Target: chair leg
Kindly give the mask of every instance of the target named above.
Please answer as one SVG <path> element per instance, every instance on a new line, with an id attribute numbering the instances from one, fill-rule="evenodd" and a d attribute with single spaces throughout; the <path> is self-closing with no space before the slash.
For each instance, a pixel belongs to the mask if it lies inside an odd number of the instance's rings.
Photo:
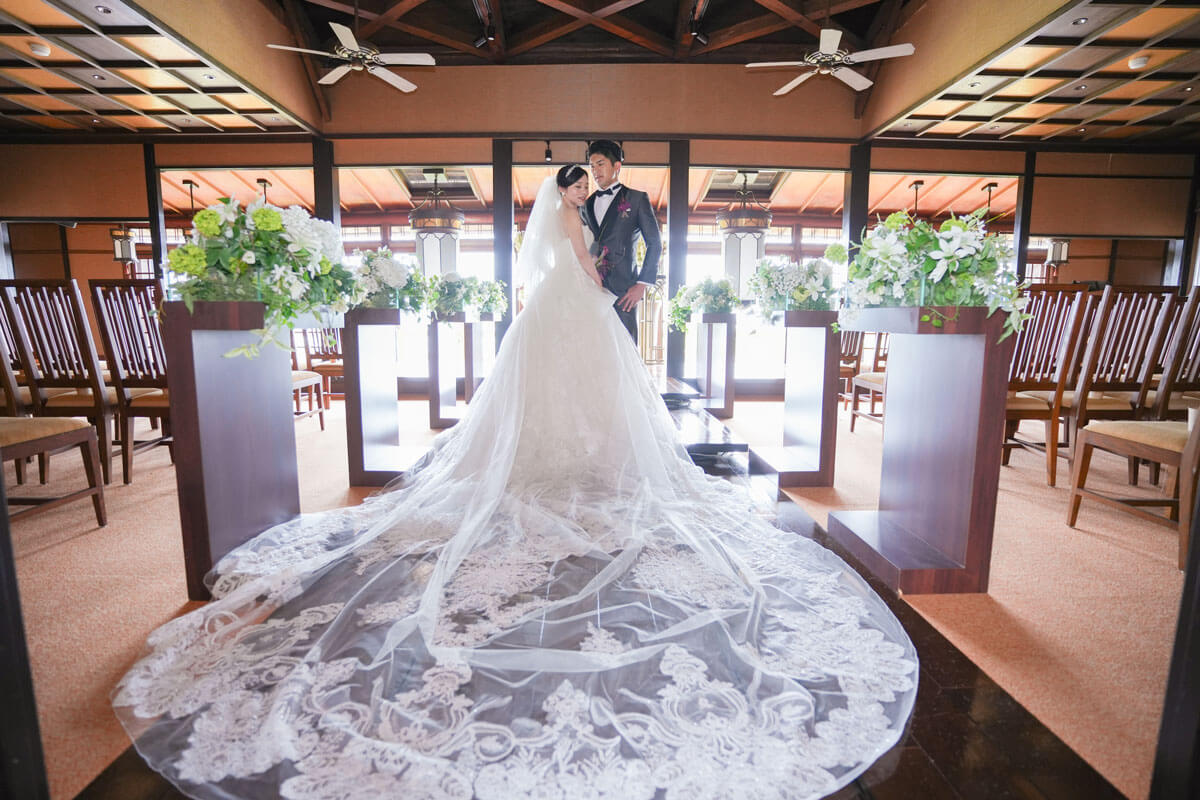
<path id="1" fill-rule="evenodd" d="M 134 421 L 131 415 L 120 415 L 119 420 L 123 430 L 121 435 L 124 441 L 122 448 L 122 464 L 123 484 L 129 485 L 132 480 L 134 438 L 133 433 Z"/>
<path id="2" fill-rule="evenodd" d="M 162 425 L 163 435 L 166 437 L 170 437 L 167 443 L 168 450 L 171 462 L 173 465 L 175 462 L 175 454 L 173 437 L 171 431 L 170 422 L 168 418 L 163 418 Z"/>
<path id="3" fill-rule="evenodd" d="M 25 458 L 14 459 L 14 467 L 16 475 L 16 480 L 18 485 L 24 484 L 25 480 Z"/>
<path id="4" fill-rule="evenodd" d="M 1151 483 L 1155 485 L 1159 484 L 1161 465 L 1155 462 L 1151 462 L 1149 465 L 1150 477 Z"/>
<path id="5" fill-rule="evenodd" d="M 104 527 L 107 523 L 106 509 L 103 494 L 103 484 L 98 481 L 101 464 L 96 441 L 89 440 L 79 444 L 89 488 L 96 488 L 97 492 L 91 496 L 98 525 Z"/>
<path id="6" fill-rule="evenodd" d="M 301 411 L 301 390 L 297 388 L 294 392 L 295 411 L 298 415 Z"/>
<path id="7" fill-rule="evenodd" d="M 322 384 L 316 384 L 315 388 L 320 430 L 325 431 L 325 425 L 324 414 L 327 407 L 328 409 L 328 395 L 324 393 Z"/>
<path id="8" fill-rule="evenodd" d="M 322 396 L 325 410 L 329 410 L 330 404 L 331 387 L 332 383 L 331 376 L 324 375 L 326 376 L 322 376 L 322 383 L 319 392 Z"/>
<path id="9" fill-rule="evenodd" d="M 1012 450 L 1009 440 L 1013 439 L 1019 427 L 1019 420 L 1006 420 L 1005 424 L 1004 439 L 1002 445 L 1002 466 L 1008 466 Z"/>
<path id="10" fill-rule="evenodd" d="M 1193 516 L 1194 504 L 1197 487 L 1197 474 L 1180 475 L 1179 500 L 1179 523 L 1178 528 L 1179 542 L 1178 565 L 1180 570 L 1185 570 L 1189 553 L 1190 531 Z"/>
<path id="11" fill-rule="evenodd" d="M 1047 460 L 1047 484 L 1052 487 L 1056 485 L 1056 478 L 1058 454 L 1058 442 L 1057 438 L 1058 432 L 1058 420 L 1051 419 L 1046 422 L 1045 427 L 1045 444 Z"/>
<path id="12" fill-rule="evenodd" d="M 1076 445 L 1077 451 L 1072 470 L 1071 492 L 1069 497 L 1067 523 L 1071 527 L 1075 526 L 1082 497 L 1078 490 L 1085 486 L 1087 474 L 1090 464 L 1093 448 L 1085 433 L 1078 437 Z"/>
<path id="13" fill-rule="evenodd" d="M 49 455 L 46 453 L 38 453 L 38 460 L 39 482 L 43 485 L 48 484 L 49 470 Z"/>
<path id="14" fill-rule="evenodd" d="M 104 484 L 108 485 L 111 481 L 112 464 L 113 433 L 110 427 L 110 417 L 103 415 L 98 418 L 90 419 L 98 433 L 98 449 Z"/>
<path id="15" fill-rule="evenodd" d="M 850 432 L 854 432 L 855 425 L 859 409 L 860 395 L 858 391 L 858 387 L 852 387 L 851 394 L 851 412 L 849 428 Z"/>
<path id="16" fill-rule="evenodd" d="M 150 426 L 152 430 L 157 430 L 159 427 L 159 423 L 158 418 L 154 417 L 149 417 Z"/>
<path id="17" fill-rule="evenodd" d="M 1131 456 L 1127 458 L 1128 466 L 1128 484 L 1132 486 L 1137 486 L 1139 478 L 1139 467 L 1140 463 L 1138 457 Z"/>

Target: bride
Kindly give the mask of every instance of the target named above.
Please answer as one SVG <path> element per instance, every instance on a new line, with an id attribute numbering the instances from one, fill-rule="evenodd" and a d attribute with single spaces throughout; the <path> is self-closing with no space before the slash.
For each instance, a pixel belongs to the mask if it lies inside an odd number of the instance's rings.
<path id="1" fill-rule="evenodd" d="M 214 601 L 155 630 L 144 655 L 114 689 L 113 704 L 145 761 L 194 798 L 429 798 L 816 798 L 843 787 L 899 740 L 916 693 L 917 654 L 900 624 L 859 576 L 832 553 L 759 517 L 742 489 L 705 475 L 691 464 L 591 261 L 578 210 L 587 195 L 588 175 L 575 165 L 546 180 L 535 201 L 517 266 L 529 300 L 503 340 L 494 368 L 458 426 L 438 437 L 430 454 L 391 489 L 355 507 L 301 517 L 267 531 L 221 560 L 209 577 Z"/>

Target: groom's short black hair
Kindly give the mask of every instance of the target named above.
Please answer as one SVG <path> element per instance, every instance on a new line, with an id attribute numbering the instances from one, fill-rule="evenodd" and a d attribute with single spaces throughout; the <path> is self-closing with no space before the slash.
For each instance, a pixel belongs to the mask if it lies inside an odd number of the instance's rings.
<path id="1" fill-rule="evenodd" d="M 615 141 L 604 139 L 600 139 L 592 142 L 588 145 L 587 156 L 589 160 L 592 155 L 598 154 L 603 156 L 613 162 L 623 162 L 624 158 L 623 151 L 620 145 Z"/>

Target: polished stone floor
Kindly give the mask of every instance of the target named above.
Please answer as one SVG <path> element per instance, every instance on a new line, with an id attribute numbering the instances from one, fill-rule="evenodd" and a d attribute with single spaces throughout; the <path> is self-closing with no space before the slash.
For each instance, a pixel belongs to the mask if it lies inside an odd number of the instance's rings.
<path id="1" fill-rule="evenodd" d="M 1096 800 L 1125 797 L 988 677 L 907 604 L 870 575 L 799 508 L 790 502 L 780 504 L 779 525 L 800 535 L 812 536 L 864 574 L 906 628 L 920 656 L 920 681 L 913 715 L 904 739 L 857 780 L 831 797 L 841 800 Z M 165 780 L 148 768 L 131 747 L 79 794 L 76 800 L 170 800 L 183 797 Z M 727 475 L 744 472 L 744 468 L 717 465 L 709 471 Z M 761 481 L 753 487 L 762 496 Z"/>

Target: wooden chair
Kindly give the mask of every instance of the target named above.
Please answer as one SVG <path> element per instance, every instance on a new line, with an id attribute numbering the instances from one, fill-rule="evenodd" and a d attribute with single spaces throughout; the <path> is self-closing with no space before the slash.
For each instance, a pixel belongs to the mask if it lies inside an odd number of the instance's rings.
<path id="1" fill-rule="evenodd" d="M 1081 500 L 1086 498 L 1115 507 L 1141 518 L 1177 530 L 1179 537 L 1178 566 L 1183 570 L 1187 558 L 1200 452 L 1200 423 L 1188 431 L 1188 422 L 1172 421 L 1097 420 L 1089 423 L 1079 431 L 1072 474 L 1072 483 L 1068 507 L 1067 524 L 1073 528 L 1077 521 Z M 1086 489 L 1086 482 L 1092 456 L 1096 448 L 1124 457 L 1143 459 L 1167 466 L 1173 470 L 1166 491 L 1161 497 L 1118 497 Z M 1147 511 L 1146 507 L 1163 507 L 1168 510 L 1165 516 Z"/>
<path id="2" fill-rule="evenodd" d="M 1074 376 L 1072 356 L 1076 351 L 1087 299 L 1086 287 L 1082 285 L 1039 285 L 1026 290 L 1029 301 L 1025 312 L 1031 315 L 1017 335 L 1010 368 L 1005 417 L 1005 438 L 1002 449 L 1002 465 L 1008 465 L 1012 449 L 1019 447 L 1043 451 L 1045 455 L 1047 482 L 1054 487 L 1059 453 L 1058 432 L 1063 392 Z M 1041 420 L 1044 424 L 1044 441 L 1040 443 L 1023 440 L 1017 434 L 1023 420 Z M 1035 392 L 1039 394 L 1019 394 L 1023 392 Z"/>
<path id="3" fill-rule="evenodd" d="M 319 374 L 322 378 L 322 390 L 325 410 L 330 408 L 333 378 L 344 378 L 344 365 L 342 347 L 342 328 L 319 328 L 317 329 L 305 329 L 303 333 L 306 359 L 305 370 Z"/>
<path id="4" fill-rule="evenodd" d="M 294 416 L 297 421 L 309 417 L 314 414 L 318 414 L 321 431 L 325 430 L 323 392 L 322 387 L 323 377 L 316 372 L 298 369 L 298 358 L 294 345 L 291 352 L 292 366 L 292 389 L 295 407 Z M 307 395 L 307 409 L 301 410 L 301 393 Z"/>
<path id="5" fill-rule="evenodd" d="M 161 445 L 169 446 L 174 460 L 173 440 L 170 433 L 170 413 L 165 354 L 161 333 L 159 312 L 163 298 L 162 286 L 154 279 L 89 280 L 90 290 L 116 394 L 122 453 L 123 483 L 131 484 L 134 454 Z M 138 417 L 161 422 L 162 436 L 139 442 L 134 439 L 134 422 Z"/>
<path id="6" fill-rule="evenodd" d="M 872 359 L 872 370 L 865 372 L 860 372 L 852 378 L 850 388 L 851 406 L 850 431 L 854 431 L 856 419 L 860 417 L 882 424 L 886 407 L 886 366 L 889 343 L 889 334 L 876 332 L 874 336 L 874 347 Z M 868 411 L 859 410 L 860 400 L 864 395 L 868 401 Z M 883 410 L 876 412 L 877 401 L 885 406 Z"/>
<path id="7" fill-rule="evenodd" d="M 87 488 L 56 497 L 7 497 L 9 505 L 30 505 L 27 510 L 9 514 L 12 520 L 43 512 L 56 506 L 91 496 L 98 525 L 105 526 L 107 522 L 102 483 L 100 481 L 100 459 L 95 428 L 88 422 L 80 418 L 60 417 L 1 417 L 0 422 L 0 460 L 23 460 L 31 456 L 60 452 L 78 447 L 82 456 L 88 484 Z"/>
<path id="8" fill-rule="evenodd" d="M 102 469 L 105 483 L 110 482 L 113 441 L 111 428 L 118 411 L 116 390 L 106 385 L 77 283 L 73 280 L 0 280 L 0 299 L 12 324 L 22 367 L 29 386 L 35 416 L 87 417 L 96 428 Z M 51 390 L 68 389 L 58 395 Z"/>
<path id="9" fill-rule="evenodd" d="M 856 331 L 842 330 L 841 335 L 841 351 L 839 357 L 839 376 L 842 386 L 842 391 L 838 394 L 844 408 L 848 407 L 851 399 L 851 382 L 855 376 L 861 372 L 861 364 L 864 340 L 862 331 Z"/>

